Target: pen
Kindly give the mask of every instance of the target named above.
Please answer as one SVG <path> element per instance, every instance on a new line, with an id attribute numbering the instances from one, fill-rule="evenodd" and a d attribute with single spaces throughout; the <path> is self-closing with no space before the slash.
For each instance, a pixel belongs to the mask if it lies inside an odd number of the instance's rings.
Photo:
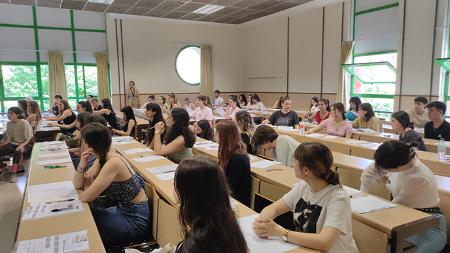
<path id="1" fill-rule="evenodd" d="M 43 167 L 49 169 L 61 168 L 65 168 L 67 166 L 63 165 L 47 165 Z"/>
<path id="2" fill-rule="evenodd" d="M 58 212 L 67 210 L 74 209 L 72 206 L 71 207 L 56 209 L 52 209 L 51 212 Z"/>
<path id="3" fill-rule="evenodd" d="M 70 198 L 72 199 L 64 199 L 53 201 L 48 201 L 44 203 L 48 204 L 54 203 L 65 202 L 73 201 L 76 199 Z"/>

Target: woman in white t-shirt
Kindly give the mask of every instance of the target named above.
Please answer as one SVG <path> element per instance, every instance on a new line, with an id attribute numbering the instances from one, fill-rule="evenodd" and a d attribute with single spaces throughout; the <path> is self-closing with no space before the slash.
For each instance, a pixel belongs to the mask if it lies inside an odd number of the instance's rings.
<path id="1" fill-rule="evenodd" d="M 253 229 L 260 238 L 273 237 L 279 237 L 286 241 L 309 248 L 330 253 L 352 253 L 359 252 L 352 235 L 352 212 L 348 195 L 339 183 L 339 175 L 332 170 L 333 162 L 333 157 L 329 148 L 320 143 L 305 142 L 299 145 L 294 154 L 294 171 L 297 178 L 302 179 L 293 189 L 276 202 L 263 209 L 260 215 L 253 224 Z M 286 230 L 272 220 L 289 211 L 293 212 L 295 231 Z"/>
<path id="2" fill-rule="evenodd" d="M 439 198 L 437 184 L 434 174 L 421 161 L 416 158 L 416 149 L 413 144 L 408 144 L 396 140 L 383 143 L 376 151 L 374 155 L 374 163 L 370 164 L 364 171 L 361 177 L 361 190 L 365 192 L 370 191 L 373 184 L 381 182 L 385 183 L 387 188 L 391 193 L 393 198 L 392 202 L 407 206 L 429 214 L 439 219 L 439 227 L 430 229 L 420 234 L 414 235 L 406 239 L 410 243 L 416 246 L 414 253 L 440 252 L 445 247 L 447 239 L 447 225 L 445 217 L 439 207 L 440 200 Z"/>
<path id="3" fill-rule="evenodd" d="M 232 95 L 228 96 L 228 105 L 225 111 L 225 113 L 224 117 L 228 119 L 232 119 L 235 120 L 235 115 L 240 109 L 238 102 L 238 99 L 236 95 Z"/>

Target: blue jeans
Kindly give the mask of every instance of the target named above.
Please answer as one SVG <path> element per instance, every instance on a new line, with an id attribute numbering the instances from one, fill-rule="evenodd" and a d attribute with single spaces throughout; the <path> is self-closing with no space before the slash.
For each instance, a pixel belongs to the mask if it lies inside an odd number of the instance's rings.
<path id="1" fill-rule="evenodd" d="M 150 213 L 147 200 L 136 204 L 122 205 L 118 205 L 106 208 L 96 206 L 92 202 L 90 206 L 95 221 L 104 245 L 107 248 L 116 245 L 125 245 L 145 241 L 149 239 L 151 235 L 150 218 Z"/>
<path id="2" fill-rule="evenodd" d="M 420 234 L 411 236 L 406 240 L 410 243 L 416 245 L 416 249 L 415 249 L 414 253 L 437 253 L 441 251 L 446 246 L 447 238 L 447 224 L 445 216 L 439 213 L 432 213 L 430 214 L 439 219 L 439 226 L 436 228 L 430 229 Z"/>

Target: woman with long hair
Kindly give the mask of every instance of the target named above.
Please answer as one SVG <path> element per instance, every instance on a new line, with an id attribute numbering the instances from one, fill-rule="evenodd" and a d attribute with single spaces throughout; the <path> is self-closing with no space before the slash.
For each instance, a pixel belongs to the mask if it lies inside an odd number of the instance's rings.
<path id="1" fill-rule="evenodd" d="M 160 122 L 162 122 L 165 124 L 164 116 L 163 118 L 161 107 L 158 104 L 154 103 L 148 103 L 146 106 L 146 113 L 145 111 L 146 116 L 149 120 L 149 126 L 147 130 L 146 143 L 145 143 L 147 147 L 153 148 L 153 140 L 155 129 L 155 125 Z M 162 141 L 162 136 L 164 135 L 160 135 L 160 141 Z"/>
<path id="2" fill-rule="evenodd" d="M 101 98 L 102 105 L 102 109 L 94 111 L 94 113 L 98 115 L 102 115 L 108 123 L 113 129 L 117 129 L 118 127 L 118 125 L 115 113 L 111 103 L 111 100 L 108 98 L 103 98 L 102 100 Z"/>
<path id="3" fill-rule="evenodd" d="M 352 123 L 353 128 L 368 128 L 378 132 L 381 132 L 382 128 L 382 126 L 381 122 L 375 115 L 372 107 L 370 103 L 361 103 L 358 110 L 358 115 L 359 115 Z"/>
<path id="4" fill-rule="evenodd" d="M 74 123 L 76 119 L 76 115 L 72 110 L 69 104 L 66 100 L 62 99 L 58 101 L 58 106 L 60 114 L 61 115 L 48 117 L 47 120 L 54 121 L 58 121 L 58 123 L 56 124 L 50 124 L 53 126 L 59 126 L 62 134 L 69 135 L 73 133 L 76 129 Z"/>
<path id="5" fill-rule="evenodd" d="M 133 109 L 129 106 L 126 106 L 121 109 L 121 111 L 123 114 L 123 120 L 125 123 L 121 126 L 121 130 L 113 129 L 112 130 L 113 133 L 118 135 L 125 136 L 134 136 L 135 131 L 135 127 L 137 124 Z"/>
<path id="6" fill-rule="evenodd" d="M 252 153 L 251 148 L 250 142 L 252 137 L 255 130 L 255 125 L 251 116 L 249 112 L 245 111 L 240 111 L 236 113 L 235 121 L 240 131 L 241 140 L 246 144 L 247 150 L 248 153 Z"/>
<path id="7" fill-rule="evenodd" d="M 157 101 L 156 101 L 159 106 L 160 106 L 163 113 L 169 113 L 170 111 L 170 107 L 166 102 L 166 97 L 160 95 L 160 96 L 157 97 Z"/>
<path id="8" fill-rule="evenodd" d="M 141 176 L 134 171 L 126 159 L 111 150 L 111 134 L 106 126 L 96 123 L 90 123 L 81 129 L 81 139 L 83 150 L 78 166 L 74 175 L 73 182 L 76 189 L 85 189 L 79 194 L 79 198 L 82 202 L 91 203 L 91 210 L 102 240 L 107 248 L 117 244 L 121 245 L 143 240 L 147 238 L 150 232 L 150 216 L 147 198 L 144 189 L 144 181 Z M 110 207 L 106 208 L 101 207 L 95 204 L 95 200 L 101 195 L 105 195 L 108 203 Z M 90 155 L 95 155 L 96 159 L 90 170 L 86 168 Z"/>
<path id="9" fill-rule="evenodd" d="M 350 106 L 350 110 L 346 113 L 346 116 L 349 121 L 353 121 L 358 117 L 358 113 L 359 107 L 360 106 L 362 102 L 360 98 L 358 97 L 351 97 L 349 101 Z"/>
<path id="10" fill-rule="evenodd" d="M 28 114 L 27 105 L 28 105 L 27 100 L 23 99 L 17 101 L 18 105 L 18 107 L 22 109 L 24 118 L 25 120 L 28 116 Z"/>
<path id="11" fill-rule="evenodd" d="M 32 100 L 27 102 L 27 113 L 28 115 L 27 120 L 34 129 L 36 128 L 39 122 L 42 118 L 41 113 L 41 109 L 40 111 L 39 105 L 36 101 Z"/>
<path id="12" fill-rule="evenodd" d="M 187 158 L 180 163 L 175 173 L 174 183 L 175 191 L 180 203 L 179 212 L 179 219 L 182 229 L 184 240 L 177 246 L 176 253 L 212 252 L 217 253 L 247 253 L 248 249 L 243 235 L 236 219 L 236 215 L 232 209 L 229 196 L 230 192 L 226 180 L 224 173 L 215 162 L 207 158 L 199 157 L 194 158 Z"/>
<path id="13" fill-rule="evenodd" d="M 228 96 L 228 105 L 225 111 L 224 117 L 228 119 L 234 119 L 237 112 L 241 110 L 240 109 L 237 96 L 233 95 L 229 95 L 231 96 Z"/>
<path id="14" fill-rule="evenodd" d="M 416 148 L 417 143 L 407 144 L 403 142 L 394 140 L 385 142 L 379 146 L 374 155 L 374 162 L 365 169 L 361 177 L 361 190 L 365 192 L 369 192 L 374 184 L 379 183 L 384 183 L 392 196 L 392 202 L 407 206 L 429 214 L 438 219 L 439 223 L 438 227 L 433 228 L 421 233 L 410 236 L 406 241 L 416 246 L 414 252 L 422 253 L 435 252 L 441 252 L 446 245 L 447 237 L 447 224 L 446 219 L 439 207 L 440 202 L 437 183 L 435 176 L 432 171 L 417 158 L 415 146 Z"/>
<path id="15" fill-rule="evenodd" d="M 301 143 L 294 153 L 294 172 L 296 177 L 301 179 L 294 188 L 274 203 L 263 209 L 253 225 L 253 229 L 260 238 L 279 237 L 288 242 L 309 248 L 324 252 L 336 253 L 340 252 L 353 253 L 358 252 L 352 233 L 352 212 L 348 195 L 339 182 L 339 176 L 333 169 L 333 157 L 329 148 L 323 144 L 315 142 Z M 275 223 L 273 219 L 289 211 L 293 212 L 295 230 L 288 230 Z"/>
<path id="16" fill-rule="evenodd" d="M 317 126 L 309 130 L 305 133 L 309 134 L 320 131 L 320 130 L 325 129 L 327 134 L 330 135 L 338 136 L 347 138 L 351 138 L 352 132 L 352 126 L 351 122 L 346 121 L 344 105 L 339 102 L 332 105 L 330 109 L 330 118 L 323 121 Z"/>
<path id="17" fill-rule="evenodd" d="M 247 98 L 246 98 L 245 94 L 240 94 L 238 97 L 238 103 L 240 108 L 246 108 L 248 104 Z"/>
<path id="18" fill-rule="evenodd" d="M 176 95 L 174 93 L 170 93 L 170 95 L 169 93 L 167 97 L 168 99 L 169 109 L 172 110 L 174 108 L 181 108 L 181 107 L 176 98 Z"/>
<path id="19" fill-rule="evenodd" d="M 219 145 L 218 154 L 219 164 L 224 171 L 229 183 L 232 192 L 232 196 L 242 203 L 248 206 L 250 205 L 251 191 L 251 179 L 250 162 L 245 144 L 241 141 L 238 128 L 235 122 L 231 121 L 220 121 L 216 128 L 216 141 Z"/>
<path id="20" fill-rule="evenodd" d="M 264 105 L 257 94 L 255 93 L 250 96 L 250 101 L 248 106 L 246 107 L 251 110 L 255 110 L 261 112 L 265 111 L 265 107 Z"/>
<path id="21" fill-rule="evenodd" d="M 51 123 L 52 126 L 60 127 L 60 129 L 74 129 L 74 131 L 72 132 L 62 133 L 57 135 L 57 140 L 64 140 L 64 141 L 68 139 L 74 138 L 78 140 L 80 136 L 78 135 L 80 135 L 79 130 L 77 133 L 76 123 L 76 119 L 71 124 Z M 79 101 L 77 104 L 77 111 L 79 114 L 82 113 L 92 113 L 92 109 L 90 104 L 86 101 Z M 75 115 L 75 119 L 78 117 L 76 116 Z M 59 100 L 61 101 L 59 102 L 63 101 L 65 100 Z"/>
<path id="22" fill-rule="evenodd" d="M 329 99 L 320 99 L 318 103 L 318 109 L 319 109 L 316 113 L 313 118 L 314 121 L 319 124 L 324 120 L 328 119 L 330 115 Z"/>
<path id="23" fill-rule="evenodd" d="M 208 120 L 203 119 L 198 121 L 193 124 L 194 132 L 198 137 L 211 141 L 215 140 L 214 139 L 214 130 Z"/>
<path id="24" fill-rule="evenodd" d="M 189 128 L 189 116 L 186 110 L 179 108 L 174 108 L 169 114 L 166 122 L 168 129 L 165 129 L 165 123 L 160 122 L 155 125 L 155 129 L 153 142 L 155 154 L 165 156 L 174 162 L 178 163 L 185 158 L 192 157 L 192 148 L 195 143 L 196 138 Z M 163 142 L 161 142 L 161 135 L 166 131 Z"/>

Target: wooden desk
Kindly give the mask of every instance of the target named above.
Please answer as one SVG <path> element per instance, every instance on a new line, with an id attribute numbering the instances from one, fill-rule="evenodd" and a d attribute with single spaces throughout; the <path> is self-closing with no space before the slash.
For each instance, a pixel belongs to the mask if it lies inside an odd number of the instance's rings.
<path id="1" fill-rule="evenodd" d="M 364 214 L 353 212 L 352 216 L 353 228 L 353 235 L 360 252 L 386 252 L 388 247 L 389 239 L 391 239 L 391 252 L 400 252 L 404 239 L 411 235 L 437 226 L 437 220 L 428 214 L 416 210 L 412 208 L 399 205 L 393 208 L 381 210 Z M 256 187 L 254 182 L 252 191 L 253 195 L 257 193 L 267 197 L 269 199 L 276 201 L 289 191 L 298 180 L 295 176 L 292 168 L 287 167 L 280 165 L 275 165 L 271 171 L 256 168 L 252 168 L 252 175 L 256 178 L 257 182 Z M 351 170 L 355 170 L 367 167 L 371 161 L 338 153 L 334 153 L 335 162 L 334 165 L 340 168 L 347 168 Z M 217 151 L 209 151 L 194 146 L 193 152 L 197 154 L 206 156 L 217 160 Z"/>
<path id="2" fill-rule="evenodd" d="M 165 181 L 161 180 L 153 174 L 147 171 L 146 168 L 157 167 L 157 166 L 173 164 L 174 163 L 167 159 L 143 163 L 138 163 L 132 159 L 143 155 L 147 155 L 152 153 L 127 155 L 123 151 L 133 148 L 144 148 L 143 144 L 136 142 L 134 144 L 118 145 L 113 146 L 117 152 L 124 156 L 138 173 L 143 176 L 145 180 L 152 189 L 147 188 L 147 191 L 151 190 L 152 194 L 147 193 L 153 201 L 153 235 L 155 239 L 160 245 L 164 245 L 168 243 L 177 244 L 182 240 L 181 229 L 178 219 L 178 201 L 174 189 L 173 180 L 169 180 Z M 255 214 L 254 211 L 237 201 L 237 209 L 236 213 L 238 217 L 243 217 Z M 293 250 L 287 252 L 291 253 L 312 253 L 317 251 L 304 248 L 300 248 Z"/>
<path id="3" fill-rule="evenodd" d="M 105 252 L 105 250 L 92 215 L 88 204 L 83 204 L 84 211 L 80 212 L 47 218 L 43 218 L 34 220 L 26 220 L 20 219 L 20 223 L 18 228 L 17 241 L 29 240 L 53 235 L 62 234 L 86 230 L 88 231 L 89 243 L 90 250 L 87 252 L 98 253 Z M 66 181 L 71 181 L 75 172 L 75 170 L 72 163 L 65 163 L 66 168 L 50 169 L 46 169 L 42 166 L 36 165 L 36 158 L 43 152 L 38 149 L 43 143 L 36 143 L 33 149 L 30 166 L 29 175 L 27 183 L 27 187 L 33 185 Z M 29 205 L 28 202 L 28 194 L 26 189 L 23 205 L 22 214 L 25 212 Z"/>

